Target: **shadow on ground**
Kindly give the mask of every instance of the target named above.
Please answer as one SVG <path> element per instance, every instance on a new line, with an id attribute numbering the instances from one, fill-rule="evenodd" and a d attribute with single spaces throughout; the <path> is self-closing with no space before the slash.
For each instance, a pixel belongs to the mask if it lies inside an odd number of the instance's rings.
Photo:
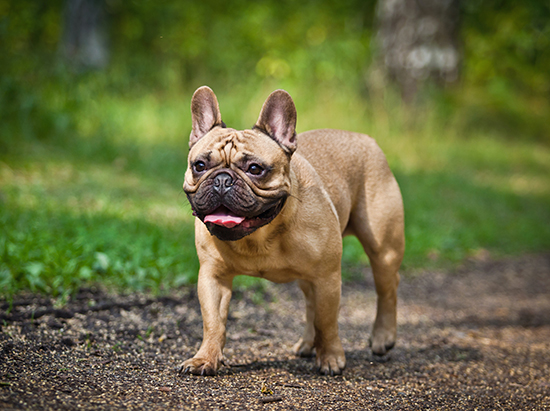
<path id="1" fill-rule="evenodd" d="M 378 359 L 368 349 L 369 328 L 374 317 L 375 296 L 371 279 L 344 285 L 340 321 L 340 331 L 348 362 L 343 375 L 332 378 L 316 375 L 314 358 L 295 358 L 289 350 L 301 332 L 304 305 L 299 290 L 293 285 L 265 285 L 261 299 L 255 290 L 240 290 L 232 301 L 224 365 L 216 377 L 178 376 L 175 370 L 180 362 L 196 352 L 201 340 L 202 326 L 197 296 L 192 288 L 184 288 L 168 296 L 156 297 L 145 295 L 110 295 L 97 290 L 83 290 L 65 307 L 55 307 L 50 299 L 35 295 L 20 295 L 10 311 L 7 304 L 2 305 L 0 343 L 0 409 L 145 409 L 228 409 L 315 410 L 382 409 L 546 409 L 550 403 L 550 255 L 531 255 L 507 260 L 468 263 L 454 272 L 431 271 L 404 277 L 400 289 L 398 344 L 389 355 Z"/>

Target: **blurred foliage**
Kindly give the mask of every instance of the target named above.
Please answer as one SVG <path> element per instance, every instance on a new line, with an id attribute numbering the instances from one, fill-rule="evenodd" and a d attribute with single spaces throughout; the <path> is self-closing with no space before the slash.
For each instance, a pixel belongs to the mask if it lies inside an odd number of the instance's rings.
<path id="1" fill-rule="evenodd" d="M 473 125 L 479 124 L 507 132 L 515 138 L 535 137 L 550 143 L 550 134 L 547 120 L 550 113 L 550 2 L 533 0 L 520 2 L 504 0 L 486 0 L 482 1 L 463 1 L 464 28 L 462 33 L 464 46 L 464 67 L 462 84 L 467 88 L 460 95 L 461 104 L 467 107 L 468 121 Z"/>
<path id="2" fill-rule="evenodd" d="M 276 88 L 285 88 L 296 98 L 299 131 L 325 126 L 366 132 L 378 138 L 402 187 L 407 215 L 405 268 L 412 268 L 439 261 L 460 261 L 486 249 L 496 254 L 546 250 L 550 245 L 550 150 L 550 3 L 536 0 L 467 0 L 461 1 L 463 61 L 461 81 L 443 90 L 427 84 L 414 107 L 404 106 L 382 71 L 376 48 L 375 1 L 343 0 L 337 2 L 326 0 L 191 1 L 109 0 L 102 2 L 108 20 L 111 62 L 104 71 L 84 70 L 64 61 L 60 48 L 64 23 L 65 1 L 0 0 L 0 288 L 9 294 L 23 288 L 62 295 L 90 282 L 112 283 L 123 289 L 168 289 L 195 280 L 198 265 L 193 245 L 192 218 L 181 190 L 186 156 L 186 137 L 190 131 L 189 100 L 194 88 L 207 83 L 218 95 L 224 120 L 232 127 L 251 127 L 267 94 Z M 345 264 L 367 261 L 357 243 L 346 238 Z"/>
<path id="3" fill-rule="evenodd" d="M 118 86 L 172 87 L 183 82 L 220 79 L 214 86 L 241 84 L 244 78 L 289 77 L 301 80 L 315 78 L 324 80 L 336 77 L 347 82 L 351 68 L 360 75 L 368 55 L 374 9 L 374 3 L 347 0 L 335 3 L 324 0 L 302 3 L 297 9 L 292 1 L 262 1 L 256 2 L 238 1 L 176 1 L 166 2 L 108 0 L 104 4 L 108 14 L 112 47 L 113 67 L 125 72 L 115 80 Z M 42 58 L 54 58 L 63 29 L 63 2 L 8 1 L 4 0 L 1 4 L 3 56 L 8 65 L 4 67 L 13 72 L 27 71 L 44 67 Z"/>
<path id="4" fill-rule="evenodd" d="M 149 73 L 156 84 L 164 84 L 163 80 L 172 86 L 175 81 L 208 83 L 217 88 L 239 85 L 246 81 L 256 81 L 265 77 L 288 78 L 295 80 L 316 79 L 324 80 L 335 78 L 346 81 L 351 71 L 361 73 L 368 53 L 374 7 L 374 2 L 363 2 L 355 0 L 346 0 L 336 3 L 327 0 L 303 2 L 297 7 L 295 2 L 267 0 L 255 2 L 243 1 L 210 1 L 201 2 L 185 1 L 168 3 L 160 8 L 158 2 L 110 2 L 109 8 L 113 21 L 113 38 L 124 39 L 114 43 L 113 54 L 125 62 L 135 59 L 141 63 L 146 59 L 157 67 L 159 62 L 164 63 L 161 71 L 153 70 L 147 65 L 137 64 L 131 71 L 141 78 Z"/>
<path id="5" fill-rule="evenodd" d="M 188 93 L 199 85 L 208 84 L 218 91 L 252 90 L 268 82 L 289 88 L 333 88 L 341 92 L 369 97 L 377 105 L 376 97 L 390 88 L 376 66 L 375 17 L 376 1 L 344 0 L 337 2 L 327 0 L 296 2 L 286 0 L 234 1 L 136 1 L 106 0 L 102 3 L 107 13 L 112 63 L 97 85 L 105 92 L 138 94 L 151 91 Z M 481 127 L 515 137 L 550 141 L 548 122 L 550 104 L 550 3 L 536 0 L 517 2 L 510 0 L 466 0 L 461 2 L 462 16 L 462 38 L 464 61 L 461 81 L 441 95 L 427 87 L 424 99 L 440 99 L 447 116 L 460 118 L 458 124 L 466 129 Z M 19 118 L 9 123 L 25 136 L 45 136 L 67 131 L 79 102 L 74 89 L 87 73 L 73 73 L 63 64 L 59 51 L 59 42 L 63 35 L 64 1 L 0 0 L 0 120 Z"/>

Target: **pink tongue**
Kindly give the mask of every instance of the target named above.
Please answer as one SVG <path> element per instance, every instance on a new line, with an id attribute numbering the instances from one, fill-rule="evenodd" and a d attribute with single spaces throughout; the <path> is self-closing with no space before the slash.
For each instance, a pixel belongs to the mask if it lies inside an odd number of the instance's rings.
<path id="1" fill-rule="evenodd" d="M 228 214 L 225 210 L 223 211 L 216 211 L 215 213 L 208 215 L 204 218 L 204 222 L 210 222 L 214 224 L 223 226 L 227 228 L 232 228 L 238 225 L 243 222 L 246 218 Z"/>

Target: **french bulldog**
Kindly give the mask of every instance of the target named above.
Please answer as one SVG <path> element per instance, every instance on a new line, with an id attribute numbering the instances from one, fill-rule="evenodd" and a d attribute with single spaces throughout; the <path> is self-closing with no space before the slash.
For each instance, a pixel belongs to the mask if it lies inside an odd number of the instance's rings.
<path id="1" fill-rule="evenodd" d="M 374 354 L 383 355 L 394 346 L 396 338 L 396 310 L 399 269 L 404 253 L 404 213 L 401 192 L 384 155 L 375 140 L 364 134 L 328 129 L 309 131 L 296 135 L 296 109 L 291 97 L 285 90 L 276 90 L 265 101 L 256 124 L 251 129 L 239 130 L 226 127 L 222 120 L 216 95 L 205 85 L 194 93 L 191 104 L 192 126 L 188 164 L 183 187 L 195 216 L 195 240 L 200 266 L 197 286 L 203 321 L 203 341 L 196 355 L 181 364 L 180 374 L 215 375 L 220 368 L 226 337 L 226 324 L 234 277 L 238 275 L 256 276 L 278 283 L 297 281 L 306 298 L 305 332 L 292 349 L 300 356 L 316 355 L 316 364 L 320 373 L 326 375 L 341 374 L 346 365 L 345 354 L 339 337 L 338 318 L 341 293 L 342 236 L 354 235 L 359 239 L 371 263 L 377 295 L 377 312 L 369 344 Z"/>

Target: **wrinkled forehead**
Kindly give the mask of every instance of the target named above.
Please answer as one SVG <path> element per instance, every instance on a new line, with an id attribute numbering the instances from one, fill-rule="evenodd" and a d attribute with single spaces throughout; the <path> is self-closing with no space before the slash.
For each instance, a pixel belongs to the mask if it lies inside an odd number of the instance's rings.
<path id="1" fill-rule="evenodd" d="M 207 154 L 213 160 L 221 161 L 229 164 L 245 157 L 254 157 L 258 155 L 265 157 L 277 157 L 285 153 L 274 140 L 257 130 L 236 130 L 228 128 L 216 128 L 199 140 L 190 150 L 190 158 L 194 158 L 202 154 Z"/>

